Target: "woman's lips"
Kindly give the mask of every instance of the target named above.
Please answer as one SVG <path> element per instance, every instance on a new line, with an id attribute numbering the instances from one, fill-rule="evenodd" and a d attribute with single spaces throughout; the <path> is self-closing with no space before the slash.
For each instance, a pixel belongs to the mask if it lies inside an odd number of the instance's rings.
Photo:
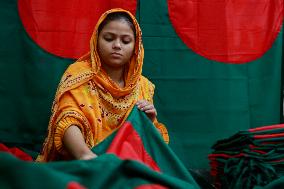
<path id="1" fill-rule="evenodd" d="M 111 56 L 114 58 L 121 58 L 122 56 L 122 54 L 118 53 L 111 53 Z"/>

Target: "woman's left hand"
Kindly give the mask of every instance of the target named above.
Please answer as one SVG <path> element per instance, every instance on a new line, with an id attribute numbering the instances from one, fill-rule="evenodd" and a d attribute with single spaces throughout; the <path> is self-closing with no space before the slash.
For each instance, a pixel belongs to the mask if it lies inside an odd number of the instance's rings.
<path id="1" fill-rule="evenodd" d="M 152 123 L 156 118 L 157 114 L 157 112 L 153 104 L 152 104 L 146 100 L 138 100 L 136 103 L 136 104 L 138 108 L 139 109 L 144 112 L 145 112 L 147 116 L 151 119 Z"/>

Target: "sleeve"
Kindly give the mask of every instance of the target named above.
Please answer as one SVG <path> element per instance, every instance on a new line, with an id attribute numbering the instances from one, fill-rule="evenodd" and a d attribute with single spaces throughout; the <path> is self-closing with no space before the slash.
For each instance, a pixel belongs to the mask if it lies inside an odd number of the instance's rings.
<path id="1" fill-rule="evenodd" d="M 154 104 L 153 99 L 154 95 L 155 85 L 148 80 L 148 79 L 144 77 L 144 81 L 142 85 L 142 87 L 147 89 L 144 94 L 144 98 L 153 104 Z M 157 121 L 159 120 L 155 119 L 153 123 L 154 125 L 158 130 L 161 134 L 164 140 L 168 145 L 169 142 L 169 135 L 167 129 L 165 125 Z"/>
<path id="2" fill-rule="evenodd" d="M 65 93 L 62 97 L 61 101 L 63 105 L 60 106 L 61 111 L 60 115 L 59 115 L 55 124 L 54 139 L 54 143 L 56 150 L 60 153 L 64 152 L 63 138 L 66 131 L 69 127 L 73 125 L 78 127 L 80 129 L 85 140 L 87 145 L 90 147 L 92 146 L 91 142 L 88 139 L 92 138 L 92 134 L 90 131 L 89 127 L 89 123 L 87 119 L 81 111 L 77 106 L 70 93 Z"/>
<path id="3" fill-rule="evenodd" d="M 153 123 L 158 130 L 161 134 L 164 140 L 168 145 L 169 142 L 169 137 L 167 129 L 164 124 L 158 122 L 156 118 L 155 121 Z"/>
<path id="4" fill-rule="evenodd" d="M 81 131 L 83 135 L 84 137 L 84 133 L 82 131 L 84 131 L 83 126 L 80 122 L 80 121 L 73 117 L 66 117 L 62 119 L 57 123 L 54 136 L 54 143 L 55 147 L 58 152 L 62 152 L 64 148 L 63 145 L 63 139 L 65 132 L 69 127 L 73 125 L 78 127 Z"/>

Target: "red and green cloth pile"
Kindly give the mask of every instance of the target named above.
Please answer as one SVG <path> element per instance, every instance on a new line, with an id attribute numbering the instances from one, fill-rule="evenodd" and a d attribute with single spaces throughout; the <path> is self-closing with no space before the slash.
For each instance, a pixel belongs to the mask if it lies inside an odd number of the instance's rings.
<path id="1" fill-rule="evenodd" d="M 220 140 L 212 147 L 214 151 L 209 157 L 211 168 L 211 174 L 215 180 L 215 184 L 218 188 L 243 189 L 249 189 L 258 186 L 264 186 L 277 178 L 282 176 L 284 172 L 284 124 L 277 125 L 267 126 L 246 130 L 248 131 L 240 131 L 234 135 L 226 139 Z"/>
<path id="2" fill-rule="evenodd" d="M 191 189 L 198 189 L 199 187 L 191 175 L 178 158 L 163 140 L 159 133 L 145 114 L 140 111 L 135 107 L 128 118 L 125 124 L 98 146 L 92 150 L 100 156 L 92 160 L 84 161 L 76 160 L 45 163 L 31 162 L 20 160 L 23 155 L 19 150 L 15 154 L 12 148 L 8 148 L 2 145 L 0 156 L 0 189 L 6 189 L 10 188 L 25 189 L 48 189 L 52 188 L 57 189 L 89 189 L 93 188 L 100 189 L 113 188 L 117 189 L 121 188 L 125 189 L 129 188 L 146 189 L 178 188 Z M 25 157 L 24 160 L 30 160 Z"/>

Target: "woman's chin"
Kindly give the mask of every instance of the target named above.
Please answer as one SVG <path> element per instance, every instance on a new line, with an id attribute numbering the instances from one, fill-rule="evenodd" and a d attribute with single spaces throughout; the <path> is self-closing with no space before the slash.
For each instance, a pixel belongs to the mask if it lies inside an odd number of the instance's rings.
<path id="1" fill-rule="evenodd" d="M 126 63 L 119 61 L 113 61 L 108 64 L 108 65 L 112 67 L 118 69 L 116 68 L 121 68 L 125 66 Z"/>

